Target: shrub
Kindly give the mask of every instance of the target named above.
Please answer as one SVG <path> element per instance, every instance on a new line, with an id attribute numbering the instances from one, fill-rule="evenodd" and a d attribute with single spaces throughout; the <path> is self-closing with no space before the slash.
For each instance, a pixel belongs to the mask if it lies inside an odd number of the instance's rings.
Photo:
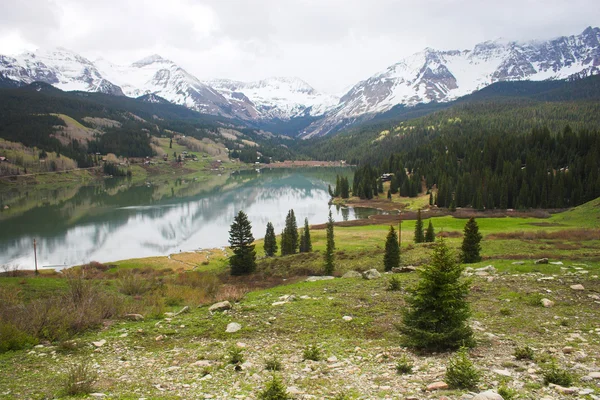
<path id="1" fill-rule="evenodd" d="M 92 392 L 98 376 L 87 361 L 83 361 L 80 363 L 69 367 L 63 384 L 65 393 L 73 396 L 77 395 L 88 394 Z"/>
<path id="2" fill-rule="evenodd" d="M 397 291 L 401 290 L 401 283 L 400 279 L 396 276 L 392 276 L 388 283 L 387 291 Z"/>
<path id="3" fill-rule="evenodd" d="M 557 365 L 556 361 L 553 360 L 550 365 L 544 368 L 543 369 L 544 384 L 548 385 L 550 383 L 558 385 L 565 387 L 570 387 L 572 384 L 574 379 L 572 373 L 569 371 L 561 368 Z"/>
<path id="4" fill-rule="evenodd" d="M 333 399 L 334 400 L 350 400 L 350 396 L 344 392 L 339 392 L 341 393 L 337 393 Z"/>
<path id="5" fill-rule="evenodd" d="M 449 360 L 446 372 L 445 382 L 452 388 L 463 389 L 469 389 L 471 390 L 476 389 L 480 379 L 480 372 L 475 367 L 470 359 L 468 358 L 467 349 L 463 347 Z"/>
<path id="6" fill-rule="evenodd" d="M 318 348 L 316 344 L 313 344 L 306 347 L 303 352 L 303 360 L 308 360 L 317 361 L 321 360 L 321 352 L 319 348 Z"/>
<path id="7" fill-rule="evenodd" d="M 498 394 L 504 399 L 502 400 L 513 400 L 517 398 L 518 392 L 514 389 L 509 388 L 505 386 L 500 386 L 498 390 Z"/>
<path id="8" fill-rule="evenodd" d="M 124 294 L 132 296 L 136 296 L 141 295 L 151 290 L 151 282 L 147 278 L 143 277 L 139 274 L 132 272 L 126 272 L 118 279 L 116 284 L 118 291 Z"/>
<path id="9" fill-rule="evenodd" d="M 396 366 L 396 370 L 398 374 L 411 374 L 413 371 L 414 364 L 406 354 L 403 354 L 401 358 L 397 361 Z"/>
<path id="10" fill-rule="evenodd" d="M 509 308 L 504 307 L 499 310 L 500 314 L 504 316 L 508 316 L 512 314 L 512 310 Z"/>
<path id="11" fill-rule="evenodd" d="M 243 350 L 240 348 L 236 346 L 229 348 L 229 358 L 228 362 L 231 364 L 235 365 L 242 364 L 244 361 Z"/>
<path id="12" fill-rule="evenodd" d="M 37 344 L 37 340 L 33 337 L 25 332 L 22 331 L 10 323 L 2 322 L 0 320 L 0 354 L 8 351 L 19 350 Z"/>
<path id="13" fill-rule="evenodd" d="M 263 391 L 259 392 L 258 397 L 259 400 L 287 400 L 293 398 L 287 393 L 287 389 L 279 377 L 273 376 L 271 380 L 267 384 Z"/>
<path id="14" fill-rule="evenodd" d="M 534 358 L 534 352 L 532 348 L 527 345 L 520 347 L 519 346 L 515 348 L 514 355 L 517 360 L 533 360 Z"/>
<path id="15" fill-rule="evenodd" d="M 281 371 L 282 369 L 282 364 L 279 358 L 275 356 L 273 356 L 265 360 L 265 369 L 271 371 Z"/>

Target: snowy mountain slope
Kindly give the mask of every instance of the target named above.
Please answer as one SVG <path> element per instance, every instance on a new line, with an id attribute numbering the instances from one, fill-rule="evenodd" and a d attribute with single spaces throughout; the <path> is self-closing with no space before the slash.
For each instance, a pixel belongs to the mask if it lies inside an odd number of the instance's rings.
<path id="1" fill-rule="evenodd" d="M 478 44 L 471 50 L 436 51 L 428 48 L 423 51 L 406 58 L 364 81 L 360 82 L 341 98 L 339 105 L 328 113 L 326 117 L 314 123 L 302 132 L 303 137 L 320 136 L 340 128 L 369 118 L 376 114 L 386 111 L 398 104 L 411 105 L 422 103 L 450 101 L 499 81 L 530 80 L 534 81 L 564 79 L 600 74 L 600 28 L 589 27 L 579 35 L 558 38 L 547 41 L 515 42 L 491 41 Z"/>
<path id="2" fill-rule="evenodd" d="M 232 102 L 239 102 L 245 104 L 251 103 L 256 111 L 256 119 L 274 119 L 287 120 L 292 118 L 306 115 L 313 116 L 321 116 L 339 103 L 339 97 L 318 92 L 304 81 L 298 78 L 280 77 L 276 77 L 254 82 L 242 82 L 222 79 L 205 82 L 217 90 Z"/>
<path id="3" fill-rule="evenodd" d="M 125 95 L 132 97 L 137 97 L 148 94 L 155 94 L 173 103 L 185 106 L 199 112 L 230 117 L 240 117 L 237 111 L 231 107 L 229 101 L 212 88 L 203 83 L 173 62 L 157 55 L 153 55 L 126 66 L 119 66 L 101 59 L 96 61 L 97 67 L 106 78 L 121 87 Z"/>
<path id="4" fill-rule="evenodd" d="M 99 92 L 116 95 L 123 95 L 122 89 L 103 78 L 93 63 L 77 54 L 63 48 L 31 53 L 25 53 L 15 57 L 0 56 L 0 74 L 13 80 L 27 84 L 37 81 L 46 82 L 62 90 L 77 90 L 95 92 Z"/>

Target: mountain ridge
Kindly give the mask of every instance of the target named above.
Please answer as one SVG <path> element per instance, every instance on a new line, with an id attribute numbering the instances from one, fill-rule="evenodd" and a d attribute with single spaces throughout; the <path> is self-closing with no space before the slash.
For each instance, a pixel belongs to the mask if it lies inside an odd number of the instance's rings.
<path id="1" fill-rule="evenodd" d="M 244 121 L 250 126 L 268 127 L 307 138 L 326 135 L 369 120 L 399 105 L 409 107 L 421 104 L 449 102 L 488 86 L 496 82 L 529 80 L 533 81 L 578 79 L 600 73 L 600 28 L 589 26 L 579 35 L 561 36 L 548 40 L 508 41 L 503 39 L 489 40 L 476 44 L 472 49 L 454 50 L 438 50 L 428 47 L 403 59 L 353 86 L 340 97 L 320 92 L 298 77 L 273 77 L 251 82 L 244 82 L 226 79 L 201 80 L 174 62 L 154 53 L 129 65 L 116 65 L 102 59 L 93 62 L 70 50 L 59 48 L 26 53 L 16 56 L 0 56 L 0 86 L 9 87 L 40 81 L 53 85 L 63 90 L 77 90 L 137 98 L 142 96 L 151 95 L 199 112 Z"/>

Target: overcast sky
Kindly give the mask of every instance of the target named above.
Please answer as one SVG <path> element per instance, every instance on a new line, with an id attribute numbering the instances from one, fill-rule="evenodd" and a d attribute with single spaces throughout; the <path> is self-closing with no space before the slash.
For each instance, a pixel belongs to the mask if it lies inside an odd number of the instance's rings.
<path id="1" fill-rule="evenodd" d="M 299 76 L 320 91 L 337 93 L 413 53 L 428 47 L 439 49 L 468 49 L 478 42 L 502 37 L 511 40 L 544 39 L 581 33 L 586 26 L 600 26 L 600 7 L 597 0 L 509 0 L 499 1 L 477 0 L 295 0 L 0 0 L 0 54 L 14 54 L 39 48 L 63 47 L 76 51 L 92 60 L 101 57 L 118 64 L 130 63 L 151 54 L 157 53 L 174 61 L 201 79 L 224 78 L 243 80 L 256 80 L 272 76 Z"/>

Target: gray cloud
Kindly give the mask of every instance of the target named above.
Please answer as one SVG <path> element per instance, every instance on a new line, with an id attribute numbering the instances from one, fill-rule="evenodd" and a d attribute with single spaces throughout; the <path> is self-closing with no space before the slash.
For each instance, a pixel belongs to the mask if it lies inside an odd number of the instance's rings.
<path id="1" fill-rule="evenodd" d="M 27 46 L 48 47 L 63 46 L 78 51 L 92 59 L 101 56 L 116 63 L 131 62 L 151 53 L 158 53 L 175 61 L 202 79 L 221 77 L 244 80 L 253 80 L 275 75 L 293 75 L 301 77 L 319 89 L 334 92 L 369 76 L 408 55 L 427 47 L 445 49 L 470 48 L 478 42 L 501 37 L 514 40 L 542 39 L 579 33 L 589 25 L 598 25 L 600 10 L 595 0 L 508 0 L 501 2 L 466 0 L 399 1 L 395 0 L 172 0 L 168 2 L 157 0 L 30 0 L 26 1 L 0 0 L 0 54 L 10 48 L 8 41 L 17 36 Z"/>

